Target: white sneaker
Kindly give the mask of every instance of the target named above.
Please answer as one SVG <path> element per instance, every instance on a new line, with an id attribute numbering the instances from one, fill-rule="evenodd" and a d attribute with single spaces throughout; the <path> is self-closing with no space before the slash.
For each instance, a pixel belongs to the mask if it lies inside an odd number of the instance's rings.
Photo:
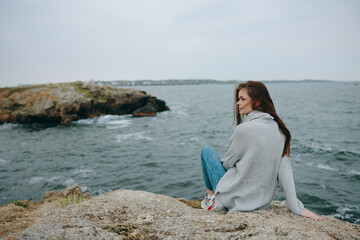
<path id="1" fill-rule="evenodd" d="M 214 194 L 210 199 L 207 195 L 201 202 L 201 205 L 202 209 L 207 210 L 217 210 L 216 204 L 214 198 Z"/>

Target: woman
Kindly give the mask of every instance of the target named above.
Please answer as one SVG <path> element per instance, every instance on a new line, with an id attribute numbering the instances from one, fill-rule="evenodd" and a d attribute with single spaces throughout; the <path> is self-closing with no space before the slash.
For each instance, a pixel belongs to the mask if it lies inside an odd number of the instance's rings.
<path id="1" fill-rule="evenodd" d="M 214 149 L 205 146 L 201 154 L 201 160 L 204 179 L 208 195 L 202 202 L 202 208 L 209 210 L 226 208 L 229 212 L 238 211 L 252 211 L 258 209 L 267 209 L 270 205 L 276 190 L 277 182 L 285 193 L 286 197 L 286 207 L 296 214 L 317 220 L 323 220 L 320 216 L 304 208 L 303 204 L 297 199 L 290 161 L 290 148 L 291 134 L 283 122 L 278 116 L 266 86 L 262 82 L 249 81 L 236 87 L 235 96 L 234 111 L 237 122 L 237 126 L 230 140 L 230 147 L 224 158 L 220 160 Z"/>

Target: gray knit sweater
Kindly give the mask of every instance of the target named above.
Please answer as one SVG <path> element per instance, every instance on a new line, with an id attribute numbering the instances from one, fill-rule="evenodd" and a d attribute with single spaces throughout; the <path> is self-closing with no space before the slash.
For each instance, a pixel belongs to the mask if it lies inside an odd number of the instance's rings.
<path id="1" fill-rule="evenodd" d="M 291 166 L 289 157 L 281 157 L 283 150 L 285 137 L 281 134 L 278 126 L 271 115 L 256 110 L 244 116 L 243 122 L 237 126 L 230 140 L 230 147 L 224 158 L 221 160 L 227 171 L 218 183 L 215 193 L 215 201 L 219 209 L 226 208 L 229 212 L 238 211 L 249 211 L 268 208 L 275 194 L 277 182 L 285 193 L 286 197 L 286 206 L 293 212 L 300 215 L 304 209 L 303 204 L 297 199 Z"/>

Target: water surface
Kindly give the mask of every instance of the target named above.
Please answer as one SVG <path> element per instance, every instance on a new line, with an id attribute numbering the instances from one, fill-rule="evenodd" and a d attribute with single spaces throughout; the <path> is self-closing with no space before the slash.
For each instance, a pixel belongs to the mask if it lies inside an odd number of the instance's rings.
<path id="1" fill-rule="evenodd" d="M 75 183 L 79 184 L 82 189 L 96 195 L 121 188 L 142 190 L 171 196 L 191 199 L 200 198 L 205 190 L 203 183 L 199 158 L 202 146 L 209 145 L 215 148 L 221 157 L 225 154 L 229 145 L 229 139 L 235 127 L 232 114 L 234 85 L 182 85 L 180 86 L 144 86 L 138 87 L 167 102 L 172 111 L 159 113 L 156 117 L 142 118 L 133 118 L 129 115 L 117 116 L 103 116 L 96 118 L 76 121 L 67 126 L 21 125 L 6 124 L 0 125 L 0 203 L 4 204 L 16 199 L 32 199 L 39 202 L 43 193 L 52 190 L 60 190 Z M 359 83 L 267 83 L 278 113 L 292 133 L 293 139 L 291 147 L 292 155 L 292 164 L 298 197 L 306 207 L 322 214 L 331 215 L 351 222 L 360 223 L 359 203 L 360 195 L 359 187 L 360 181 L 360 112 Z M 279 190 L 275 199 L 284 199 L 284 195 Z"/>

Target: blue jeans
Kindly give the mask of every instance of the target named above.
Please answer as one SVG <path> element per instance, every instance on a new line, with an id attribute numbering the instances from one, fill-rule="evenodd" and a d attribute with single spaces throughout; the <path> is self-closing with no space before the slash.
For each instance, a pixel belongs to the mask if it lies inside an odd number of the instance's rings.
<path id="1" fill-rule="evenodd" d="M 215 191 L 217 185 L 220 180 L 224 175 L 226 173 L 226 169 L 223 166 L 221 161 L 216 152 L 212 147 L 206 146 L 202 149 L 201 156 L 201 162 L 203 174 L 204 182 L 205 180 L 205 185 L 208 190 L 212 190 Z"/>

